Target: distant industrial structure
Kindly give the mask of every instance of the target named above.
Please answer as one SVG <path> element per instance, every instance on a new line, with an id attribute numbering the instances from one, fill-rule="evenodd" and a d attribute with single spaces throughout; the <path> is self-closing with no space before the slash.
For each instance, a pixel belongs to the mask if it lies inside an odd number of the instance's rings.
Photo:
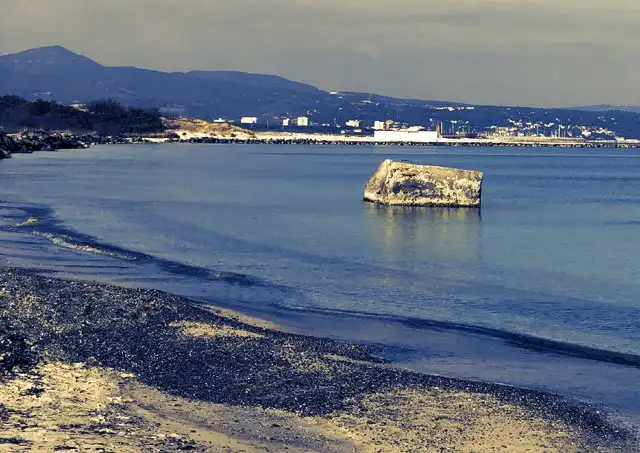
<path id="1" fill-rule="evenodd" d="M 374 141 L 387 143 L 392 142 L 431 143 L 439 142 L 440 135 L 437 131 L 419 130 L 412 128 L 413 129 L 395 130 L 374 130 Z"/>
<path id="2" fill-rule="evenodd" d="M 343 130 L 335 117 L 333 123 L 312 123 L 310 117 L 302 115 L 294 118 L 286 117 L 274 117 L 283 130 L 292 126 L 300 128 L 309 128 L 309 132 L 326 133 L 352 137 L 366 137 L 373 143 L 436 143 L 442 138 L 440 124 L 436 122 L 436 130 L 431 130 L 423 125 L 409 126 L 407 124 L 389 119 L 370 122 L 354 118 L 345 121 Z M 253 116 L 245 116 L 240 118 L 240 124 L 256 129 L 269 129 L 269 120 L 264 124 L 260 123 L 260 118 Z M 326 129 L 333 129 L 334 132 Z"/>

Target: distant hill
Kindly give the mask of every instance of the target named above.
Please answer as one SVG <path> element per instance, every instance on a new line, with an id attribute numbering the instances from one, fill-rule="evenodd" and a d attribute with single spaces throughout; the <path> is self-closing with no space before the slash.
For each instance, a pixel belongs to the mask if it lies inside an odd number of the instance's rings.
<path id="1" fill-rule="evenodd" d="M 260 118 L 257 128 L 278 123 L 274 119 L 285 117 L 308 116 L 312 122 L 329 130 L 352 119 L 361 120 L 363 125 L 372 125 L 374 121 L 392 121 L 434 128 L 439 124 L 443 132 L 449 134 L 474 134 L 501 129 L 501 133 L 571 134 L 579 136 L 587 129 L 590 138 L 620 136 L 640 139 L 640 107 L 589 106 L 560 109 L 462 104 L 454 102 L 396 98 L 375 94 L 351 92 L 327 92 L 307 84 L 289 80 L 280 76 L 229 71 L 164 72 L 130 67 L 108 67 L 59 46 L 51 46 L 0 56 L 0 95 L 18 95 L 30 100 L 55 100 L 63 104 L 86 103 L 101 99 L 111 99 L 128 106 L 140 108 L 158 108 L 167 116 L 187 116 L 210 120 L 220 117 L 234 121 L 246 115 Z"/>
<path id="2" fill-rule="evenodd" d="M 242 84 L 248 86 L 254 86 L 261 89 L 282 90 L 292 92 L 318 94 L 322 92 L 319 89 L 311 85 L 289 80 L 280 76 L 248 73 L 236 71 L 189 71 L 187 75 L 212 82 L 223 83 Z"/>
<path id="3" fill-rule="evenodd" d="M 88 102 L 95 99 L 111 98 L 130 106 L 166 108 L 178 113 L 207 117 L 216 116 L 238 117 L 246 115 L 260 116 L 295 108 L 301 105 L 313 105 L 328 94 L 309 85 L 274 76 L 227 71 L 195 71 L 187 73 L 168 73 L 131 67 L 107 67 L 59 46 L 53 46 L 29 50 L 0 57 L 0 94 L 15 94 L 31 100 L 39 99 L 52 100 L 67 104 Z"/>
<path id="4" fill-rule="evenodd" d="M 600 104 L 596 105 L 586 106 L 573 107 L 573 109 L 578 110 L 592 111 L 596 112 L 611 111 L 624 111 L 629 112 L 640 113 L 640 106 L 628 105 L 624 105 L 620 106 L 605 104 Z"/>
<path id="5" fill-rule="evenodd" d="M 0 94 L 15 94 L 31 100 L 41 99 L 52 100 L 67 104 L 88 102 L 92 100 L 110 98 L 127 105 L 141 107 L 157 107 L 176 115 L 181 114 L 209 119 L 217 117 L 234 118 L 245 116 L 255 116 L 259 117 L 308 115 L 310 111 L 323 107 L 325 111 L 334 110 L 327 117 L 359 115 L 360 109 L 351 107 L 351 103 L 370 96 L 365 93 L 341 93 L 340 99 L 313 86 L 273 75 L 256 74 L 234 71 L 197 71 L 169 73 L 132 67 L 112 67 L 104 66 L 86 57 L 59 46 L 51 46 L 0 56 Z M 406 103 L 448 105 L 453 103 L 433 101 L 413 101 L 397 100 Z M 376 95 L 376 99 L 385 100 L 394 99 Z"/>

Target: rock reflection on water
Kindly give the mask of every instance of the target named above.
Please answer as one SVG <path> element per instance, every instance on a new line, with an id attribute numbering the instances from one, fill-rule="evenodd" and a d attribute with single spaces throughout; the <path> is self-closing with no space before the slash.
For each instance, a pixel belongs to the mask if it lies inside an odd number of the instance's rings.
<path id="1" fill-rule="evenodd" d="M 482 225 L 481 211 L 477 208 L 453 208 L 389 206 L 365 203 L 367 214 L 375 223 L 373 229 L 380 245 L 381 251 L 387 254 L 397 254 L 399 258 L 418 260 L 448 260 L 457 261 L 478 260 L 480 256 L 480 244 Z"/>

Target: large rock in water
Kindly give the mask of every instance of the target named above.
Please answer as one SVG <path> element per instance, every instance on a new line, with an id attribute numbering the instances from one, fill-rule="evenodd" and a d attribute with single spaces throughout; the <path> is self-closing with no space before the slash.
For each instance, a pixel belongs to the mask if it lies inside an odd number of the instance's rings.
<path id="1" fill-rule="evenodd" d="M 483 173 L 478 171 L 464 170 L 453 168 L 423 165 L 418 165 L 408 162 L 397 162 L 387 159 L 381 165 L 365 186 L 364 200 L 389 205 L 460 207 L 479 207 L 481 200 L 481 190 L 483 179 Z"/>

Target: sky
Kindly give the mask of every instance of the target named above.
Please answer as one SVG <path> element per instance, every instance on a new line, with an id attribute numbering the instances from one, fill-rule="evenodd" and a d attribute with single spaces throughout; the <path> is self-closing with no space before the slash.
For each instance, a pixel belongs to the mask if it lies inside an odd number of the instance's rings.
<path id="1" fill-rule="evenodd" d="M 0 15 L 0 55 L 46 45 L 61 45 L 106 65 L 129 65 L 159 70 L 184 71 L 193 69 L 232 70 L 276 74 L 326 89 L 371 92 L 392 96 L 486 104 L 546 106 L 572 106 L 597 104 L 640 105 L 640 0 L 629 0 L 2 0 Z"/>

